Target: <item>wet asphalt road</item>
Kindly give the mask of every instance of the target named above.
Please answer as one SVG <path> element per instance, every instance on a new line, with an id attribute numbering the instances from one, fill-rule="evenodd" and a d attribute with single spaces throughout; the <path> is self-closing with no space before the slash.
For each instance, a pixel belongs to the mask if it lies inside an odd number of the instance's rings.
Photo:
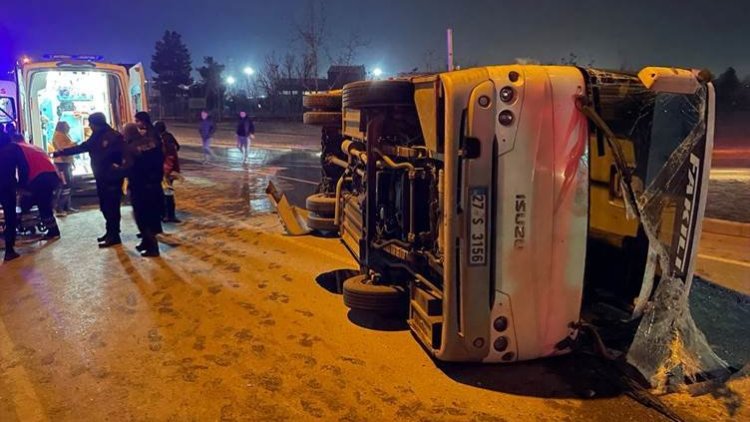
<path id="1" fill-rule="evenodd" d="M 347 311 L 331 279 L 319 275 L 355 266 L 337 239 L 286 236 L 263 190 L 271 178 L 291 192 L 315 187 L 295 180 L 303 174 L 278 168 L 236 164 L 201 165 L 185 160 L 186 181 L 177 186 L 179 215 L 185 223 L 168 226 L 159 259 L 143 259 L 134 251 L 136 228 L 124 207 L 123 246 L 98 251 L 94 239 L 102 229 L 101 217 L 93 208 L 60 220 L 63 237 L 55 242 L 22 241 L 19 249 L 24 257 L 0 267 L 0 421 L 40 420 L 69 421 L 91 420 L 138 421 L 418 420 L 422 421 L 605 420 L 614 413 L 627 420 L 660 420 L 660 414 L 631 399 L 606 365 L 581 355 L 511 366 L 441 365 L 431 360 L 402 324 Z M 703 399 L 686 402 L 712 406 L 712 413 L 725 414 L 722 406 Z M 281 152 L 255 151 L 272 161 Z"/>
<path id="2" fill-rule="evenodd" d="M 334 284 L 319 274 L 354 265 L 336 239 L 286 237 L 263 190 L 270 179 L 298 206 L 316 188 L 320 161 L 313 148 L 295 149 L 291 147 L 253 148 L 249 164 L 243 165 L 237 150 L 221 149 L 217 162 L 201 166 L 199 150 L 188 146 L 182 154 L 187 181 L 178 187 L 178 207 L 185 224 L 171 227 L 161 260 L 143 260 L 134 253 L 134 227 L 125 211 L 125 247 L 107 251 L 96 251 L 92 239 L 100 232 L 100 217 L 94 209 L 63 219 L 63 240 L 47 244 L 24 242 L 22 260 L 1 267 L 3 282 L 0 286 L 0 420 L 471 420 L 482 421 L 525 420 L 658 420 L 662 416 L 632 399 L 609 367 L 598 359 L 578 355 L 508 366 L 444 365 L 431 361 L 401 323 L 380 320 L 346 311 Z M 750 360 L 749 299 L 698 280 L 690 301 L 694 317 L 716 351 L 734 367 Z M 662 402 L 688 420 L 750 418 L 750 410 L 744 400 L 750 393 L 747 378 L 723 386 L 720 393 L 691 397 L 683 393 L 662 397 Z"/>

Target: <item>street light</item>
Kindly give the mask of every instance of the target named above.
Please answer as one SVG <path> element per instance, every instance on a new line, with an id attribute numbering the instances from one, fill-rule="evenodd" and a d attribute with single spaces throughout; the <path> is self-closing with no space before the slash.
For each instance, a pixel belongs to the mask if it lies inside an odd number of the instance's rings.
<path id="1" fill-rule="evenodd" d="M 373 76 L 378 77 L 382 76 L 383 72 L 383 71 L 381 68 L 377 67 L 372 70 Z"/>
<path id="2" fill-rule="evenodd" d="M 226 83 L 229 85 L 234 85 L 236 81 L 236 79 L 232 76 L 228 76 L 226 79 Z"/>
<path id="3" fill-rule="evenodd" d="M 248 66 L 243 69 L 244 74 L 248 76 L 252 76 L 255 72 L 255 71 L 253 68 Z"/>

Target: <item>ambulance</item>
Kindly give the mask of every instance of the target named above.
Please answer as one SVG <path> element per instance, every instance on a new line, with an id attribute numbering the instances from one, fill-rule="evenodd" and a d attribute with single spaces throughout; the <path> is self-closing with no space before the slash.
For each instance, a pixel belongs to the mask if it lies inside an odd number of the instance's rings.
<path id="1" fill-rule="evenodd" d="M 30 142 L 48 151 L 52 151 L 52 140 L 57 122 L 65 121 L 70 127 L 69 135 L 76 144 L 85 141 L 91 134 L 87 116 L 97 112 L 103 113 L 112 127 L 118 129 L 133 120 L 135 112 L 148 110 L 145 86 L 146 81 L 143 67 L 140 63 L 132 65 L 108 63 L 103 61 L 103 56 L 73 55 L 47 55 L 40 61 L 24 58 L 17 66 L 15 72 L 17 87 L 17 108 L 19 131 Z M 90 176 L 93 172 L 87 155 L 76 156 L 74 176 Z"/>

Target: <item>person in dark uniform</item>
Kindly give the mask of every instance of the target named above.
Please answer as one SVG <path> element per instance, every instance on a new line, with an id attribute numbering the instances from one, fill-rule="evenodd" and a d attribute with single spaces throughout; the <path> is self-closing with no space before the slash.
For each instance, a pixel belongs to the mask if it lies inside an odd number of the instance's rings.
<path id="1" fill-rule="evenodd" d="M 160 149 L 163 149 L 162 142 L 162 138 L 153 124 L 150 116 L 146 111 L 142 111 L 135 114 L 134 118 L 140 133 L 145 137 L 150 139 L 157 144 Z M 163 233 L 162 220 L 162 216 L 164 212 L 164 195 L 162 191 L 158 207 L 153 209 L 158 209 L 159 218 L 153 218 L 150 216 L 146 219 L 152 224 L 151 231 L 156 234 L 160 234 Z"/>
<path id="2" fill-rule="evenodd" d="M 97 239 L 100 243 L 99 247 L 108 247 L 121 244 L 120 231 L 122 190 L 123 176 L 116 169 L 122 165 L 123 150 L 125 145 L 122 135 L 107 124 L 104 114 L 100 113 L 94 113 L 89 116 L 89 125 L 92 130 L 92 135 L 87 140 L 77 146 L 54 152 L 53 157 L 75 155 L 88 152 L 91 159 L 91 164 L 96 182 L 98 196 L 101 210 L 106 222 L 106 231 L 105 235 Z"/>
<path id="3" fill-rule="evenodd" d="M 17 223 L 16 205 L 17 189 L 19 182 L 17 175 L 24 183 L 28 176 L 28 170 L 21 149 L 15 144 L 11 142 L 10 136 L 3 131 L 0 131 L 0 204 L 3 210 L 5 227 L 4 228 L 4 259 L 6 262 L 18 258 L 19 254 L 15 250 L 16 231 Z"/>
<path id="4" fill-rule="evenodd" d="M 134 124 L 127 124 L 123 129 L 126 145 L 122 168 L 123 173 L 128 177 L 128 183 L 135 221 L 140 231 L 142 242 L 136 247 L 144 257 L 158 257 L 160 253 L 156 236 L 157 227 L 161 228 L 161 204 L 163 200 L 163 195 L 161 186 L 163 175 L 163 155 L 161 142 L 149 136 L 141 134 L 138 127 Z"/>
<path id="5" fill-rule="evenodd" d="M 29 212 L 34 205 L 38 206 L 40 220 L 47 229 L 43 239 L 55 239 L 60 237 L 60 232 L 54 214 L 54 202 L 55 194 L 61 183 L 56 167 L 47 153 L 38 147 L 25 142 L 16 143 L 22 152 L 25 162 L 27 173 L 24 180 L 20 181 L 19 186 L 22 192 L 20 206 L 22 214 Z"/>

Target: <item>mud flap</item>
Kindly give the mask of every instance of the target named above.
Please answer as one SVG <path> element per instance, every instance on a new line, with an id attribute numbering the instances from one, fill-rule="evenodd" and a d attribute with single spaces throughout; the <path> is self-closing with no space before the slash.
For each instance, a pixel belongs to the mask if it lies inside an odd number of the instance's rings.
<path id="1" fill-rule="evenodd" d="M 311 231 L 306 223 L 308 215 L 307 210 L 291 205 L 288 201 L 284 193 L 280 192 L 270 180 L 266 192 L 277 211 L 280 219 L 288 234 L 294 236 L 308 235 Z"/>

